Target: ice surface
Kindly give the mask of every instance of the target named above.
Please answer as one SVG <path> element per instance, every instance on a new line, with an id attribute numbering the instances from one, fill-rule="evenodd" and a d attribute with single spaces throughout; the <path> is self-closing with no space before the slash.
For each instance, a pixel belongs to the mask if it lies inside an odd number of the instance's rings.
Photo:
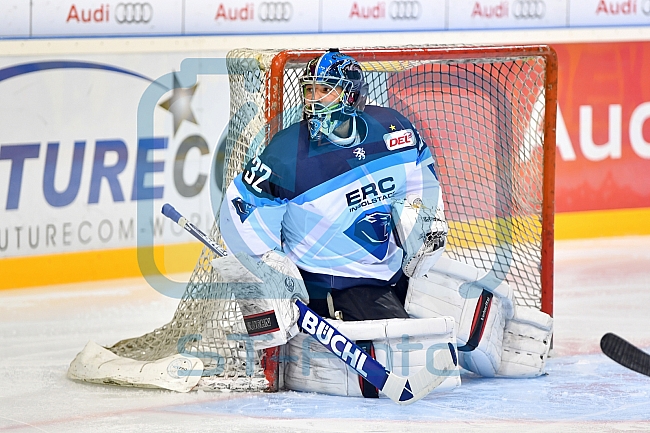
<path id="1" fill-rule="evenodd" d="M 463 386 L 447 394 L 432 394 L 411 406 L 401 407 L 388 400 L 335 397 L 286 391 L 274 394 L 257 394 L 193 392 L 187 394 L 76 383 L 65 378 L 68 364 L 90 339 L 107 346 L 121 339 L 142 334 L 170 320 L 178 301 L 158 294 L 142 280 L 124 280 L 0 292 L 0 432 L 160 432 L 253 431 L 276 432 L 313 431 L 489 431 L 590 431 L 650 431 L 650 379 L 617 365 L 600 353 L 598 342 L 603 333 L 614 332 L 642 348 L 650 350 L 650 237 L 630 237 L 556 243 L 555 305 L 555 335 L 553 355 L 548 364 L 548 376 L 534 379 L 486 379 L 463 373 Z"/>

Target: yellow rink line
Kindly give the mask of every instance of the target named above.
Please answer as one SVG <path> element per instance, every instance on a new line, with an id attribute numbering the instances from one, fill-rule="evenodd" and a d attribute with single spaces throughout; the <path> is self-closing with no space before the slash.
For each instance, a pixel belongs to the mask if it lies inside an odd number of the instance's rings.
<path id="1" fill-rule="evenodd" d="M 0 259 L 0 289 L 8 289 L 136 277 L 157 272 L 152 266 L 144 270 L 139 267 L 137 256 L 138 249 L 134 247 L 118 249 L 89 251 L 39 256 L 31 256 Z M 629 209 L 562 213 L 555 215 L 555 240 L 561 240 L 636 235 L 650 235 L 650 208 Z M 519 219 L 511 226 L 502 222 L 485 221 L 469 223 L 450 223 L 451 229 L 456 229 L 457 239 L 450 239 L 450 248 L 459 247 L 472 247 L 480 243 L 494 243 L 496 233 L 497 239 L 516 242 L 526 242 L 531 240 L 531 233 L 519 228 L 524 226 L 528 219 Z M 153 247 L 153 254 L 157 268 L 166 275 L 191 271 L 196 264 L 203 246 L 197 242 Z"/>
<path id="2" fill-rule="evenodd" d="M 623 209 L 559 213 L 555 215 L 554 234 L 555 240 L 561 240 L 640 235 L 650 235 L 650 208 L 639 208 L 635 209 Z M 454 247 L 472 248 L 478 245 L 493 244 L 500 242 L 526 243 L 536 241 L 541 226 L 535 218 L 527 218 L 521 217 L 513 220 L 498 219 L 494 220 L 476 220 L 469 222 L 461 222 L 449 221 L 450 233 L 456 237 L 449 239 L 449 246 Z"/>
<path id="3" fill-rule="evenodd" d="M 592 211 L 558 213 L 555 217 L 555 240 L 561 240 L 638 235 L 650 235 L 650 208 L 637 208 L 633 209 L 602 210 Z"/>
<path id="4" fill-rule="evenodd" d="M 202 244 L 195 242 L 153 247 L 153 255 L 156 267 L 147 265 L 147 269 L 141 269 L 137 259 L 138 247 L 66 253 L 42 256 L 35 256 L 8 258 L 0 259 L 0 289 L 11 289 L 49 285 L 126 278 L 155 274 L 157 267 L 164 275 L 191 271 L 196 264 L 202 249 Z M 139 250 L 147 256 L 151 258 L 151 248 Z"/>
<path id="5" fill-rule="evenodd" d="M 448 248 L 476 248 L 485 245 L 505 244 L 534 243 L 539 239 L 541 229 L 541 225 L 538 218 L 530 217 L 518 217 L 513 219 L 498 218 L 493 220 L 481 219 L 460 222 L 458 221 L 449 221 Z"/>

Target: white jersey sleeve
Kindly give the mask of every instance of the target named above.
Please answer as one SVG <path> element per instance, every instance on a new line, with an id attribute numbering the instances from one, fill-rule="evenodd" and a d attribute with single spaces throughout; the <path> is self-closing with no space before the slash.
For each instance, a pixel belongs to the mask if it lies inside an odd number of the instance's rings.
<path id="1" fill-rule="evenodd" d="M 241 173 L 234 180 L 228 188 L 220 210 L 220 229 L 229 251 L 242 252 L 259 259 L 269 250 L 282 250 L 281 232 L 282 222 L 287 205 L 287 200 L 263 198 L 252 193 L 246 185 Z"/>

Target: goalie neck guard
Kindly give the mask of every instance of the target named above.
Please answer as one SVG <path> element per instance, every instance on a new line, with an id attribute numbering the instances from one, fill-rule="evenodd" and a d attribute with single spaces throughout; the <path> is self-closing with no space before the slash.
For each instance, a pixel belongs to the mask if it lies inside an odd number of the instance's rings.
<path id="1" fill-rule="evenodd" d="M 336 49 L 330 49 L 327 53 L 308 62 L 304 70 L 301 83 L 304 106 L 304 117 L 308 122 L 311 138 L 316 138 L 321 134 L 328 136 L 346 121 L 356 116 L 364 110 L 368 90 L 368 86 L 365 82 L 360 64 L 350 56 L 341 53 Z"/>

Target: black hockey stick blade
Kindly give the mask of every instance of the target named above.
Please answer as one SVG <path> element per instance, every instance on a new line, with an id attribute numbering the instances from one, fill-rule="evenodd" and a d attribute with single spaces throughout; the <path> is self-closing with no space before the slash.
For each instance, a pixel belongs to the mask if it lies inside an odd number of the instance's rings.
<path id="1" fill-rule="evenodd" d="M 607 333 L 601 338 L 600 347 L 604 354 L 616 362 L 629 369 L 650 377 L 650 354 L 646 353 L 622 338 L 612 333 Z"/>

